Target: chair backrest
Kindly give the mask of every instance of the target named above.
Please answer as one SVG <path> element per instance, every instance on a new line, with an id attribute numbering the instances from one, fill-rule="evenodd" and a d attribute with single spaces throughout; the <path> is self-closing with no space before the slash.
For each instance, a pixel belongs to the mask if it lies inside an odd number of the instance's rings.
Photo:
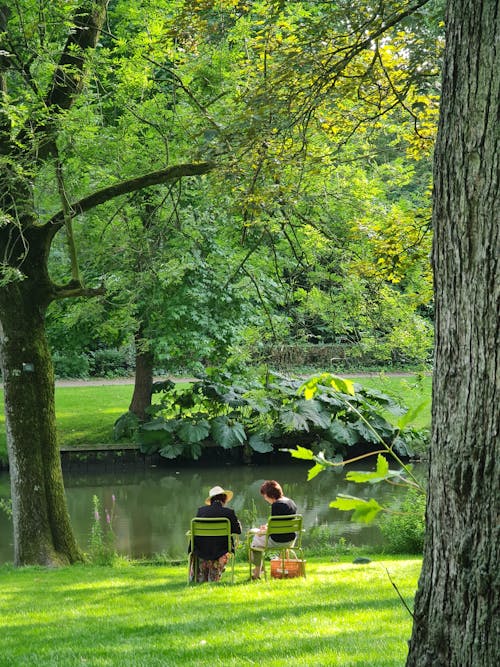
<path id="1" fill-rule="evenodd" d="M 228 541 L 228 551 L 231 551 L 232 546 L 231 541 L 231 523 L 229 519 L 225 517 L 209 518 L 196 517 L 191 520 L 191 529 L 190 533 L 191 549 L 194 549 L 194 537 L 227 537 Z"/>
<path id="2" fill-rule="evenodd" d="M 297 533 L 297 540 L 300 544 L 303 523 L 303 519 L 302 515 L 285 515 L 283 516 L 272 516 L 268 518 L 266 536 L 267 537 L 272 534 Z"/>

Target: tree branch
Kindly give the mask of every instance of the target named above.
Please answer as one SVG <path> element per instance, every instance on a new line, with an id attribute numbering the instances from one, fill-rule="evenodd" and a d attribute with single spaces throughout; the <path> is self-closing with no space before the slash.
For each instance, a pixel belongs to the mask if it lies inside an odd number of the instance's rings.
<path id="1" fill-rule="evenodd" d="M 82 0 L 81 5 L 74 12 L 72 24 L 66 43 L 62 51 L 44 102 L 52 119 L 54 115 L 70 108 L 80 93 L 83 82 L 83 73 L 85 65 L 85 51 L 95 48 L 104 21 L 109 0 Z M 38 156 L 42 158 L 54 150 L 54 142 L 48 131 L 52 124 L 49 120 L 39 122 L 34 129 L 35 133 L 39 135 L 48 132 L 47 140 L 43 141 L 38 148 Z M 19 133 L 18 140 L 21 144 L 30 132 L 25 128 Z"/>
<path id="2" fill-rule="evenodd" d="M 72 217 L 79 215 L 95 207 L 122 195 L 131 193 L 141 189 L 149 187 L 188 176 L 203 175 L 214 169 L 216 165 L 212 162 L 204 162 L 200 163 L 187 163 L 168 167 L 164 169 L 117 183 L 102 189 L 72 204 L 70 208 Z M 61 210 L 45 223 L 44 227 L 53 227 L 53 234 L 65 223 L 64 211 Z"/>
<path id="3" fill-rule="evenodd" d="M 73 25 L 53 76 L 51 87 L 46 99 L 47 107 L 55 106 L 61 109 L 68 109 L 81 90 L 83 69 L 85 64 L 84 52 L 95 47 L 104 21 L 109 0 L 101 0 L 97 1 L 83 0 L 81 6 L 75 11 Z"/>
<path id="4" fill-rule="evenodd" d="M 54 285 L 54 290 L 53 299 L 56 300 L 65 298 L 86 297 L 90 297 L 104 295 L 106 291 L 104 284 L 97 288 L 85 288 L 79 281 L 72 280 L 67 285 L 61 286 Z"/>

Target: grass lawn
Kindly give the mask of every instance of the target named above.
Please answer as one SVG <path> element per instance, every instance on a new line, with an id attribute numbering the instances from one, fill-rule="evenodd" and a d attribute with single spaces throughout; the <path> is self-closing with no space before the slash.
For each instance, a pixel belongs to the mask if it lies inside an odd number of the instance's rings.
<path id="1" fill-rule="evenodd" d="M 422 559 L 382 557 L 366 565 L 356 565 L 349 562 L 327 562 L 316 557 L 308 561 L 306 579 L 247 582 L 247 565 L 237 562 L 234 586 L 228 583 L 186 586 L 186 566 L 156 566 L 125 563 L 115 567 L 75 566 L 58 570 L 0 567 L 0 623 L 2 638 L 0 666 L 140 666 L 168 666 L 265 665 L 269 667 L 362 667 L 404 666 L 412 619 L 398 597 L 387 575 L 387 571 L 411 608 Z"/>
<path id="2" fill-rule="evenodd" d="M 115 420 L 128 409 L 133 389 L 133 385 L 106 385 L 98 386 L 56 387 L 56 413 L 58 438 L 60 445 L 68 446 L 82 444 L 100 444 L 112 442 L 112 431 Z M 368 387 L 375 388 L 399 398 L 409 406 L 419 403 L 426 398 L 430 398 L 431 377 L 424 377 L 421 382 L 416 380 L 416 376 L 397 377 L 383 375 L 354 378 L 358 382 Z M 6 459 L 6 449 L 3 410 L 0 417 L 0 459 Z M 430 404 L 426 409 L 418 416 L 415 425 L 420 428 L 430 424 Z M 3 402 L 3 392 L 0 396 Z"/>
<path id="3" fill-rule="evenodd" d="M 426 406 L 418 415 L 412 425 L 418 428 L 429 428 L 431 420 L 431 396 L 432 380 L 431 375 L 390 376 L 383 374 L 375 376 L 368 376 L 353 378 L 355 382 L 358 382 L 368 388 L 376 389 L 400 401 L 410 408 L 426 401 Z"/>

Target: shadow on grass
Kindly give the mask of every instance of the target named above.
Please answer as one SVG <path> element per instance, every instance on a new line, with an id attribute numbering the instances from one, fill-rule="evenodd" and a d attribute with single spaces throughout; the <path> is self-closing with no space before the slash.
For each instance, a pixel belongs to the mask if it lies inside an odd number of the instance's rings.
<path id="1" fill-rule="evenodd" d="M 140 567 L 111 568 L 77 567 L 55 572 L 32 568 L 9 573 L 0 589 L 0 612 L 4 625 L 0 664 L 18 665 L 231 665 L 266 663 L 270 665 L 401 665 L 404 659 L 411 620 L 378 567 L 360 572 L 356 569 L 329 565 L 331 577 L 316 576 L 313 569 L 309 579 L 216 585 L 186 586 L 184 568 Z M 398 564 L 405 588 L 414 588 L 418 574 L 418 566 Z"/>

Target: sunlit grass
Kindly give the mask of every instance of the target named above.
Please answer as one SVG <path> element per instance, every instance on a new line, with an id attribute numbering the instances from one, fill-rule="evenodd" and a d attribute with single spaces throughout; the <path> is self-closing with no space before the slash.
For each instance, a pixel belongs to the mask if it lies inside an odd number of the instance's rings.
<path id="1" fill-rule="evenodd" d="M 404 664 L 411 627 L 411 618 L 399 599 L 387 575 L 386 567 L 410 607 L 421 563 L 419 559 L 386 559 L 366 565 L 326 562 L 314 559 L 308 563 L 307 578 L 282 581 L 246 582 L 247 568 L 244 563 L 237 564 L 235 584 L 186 586 L 185 567 L 125 565 L 113 568 L 79 566 L 56 571 L 28 568 L 18 571 L 6 566 L 0 569 L 0 614 L 2 629 L 2 646 L 0 665 L 57 665 L 128 666 L 229 665 L 304 666 L 399 666 Z"/>

